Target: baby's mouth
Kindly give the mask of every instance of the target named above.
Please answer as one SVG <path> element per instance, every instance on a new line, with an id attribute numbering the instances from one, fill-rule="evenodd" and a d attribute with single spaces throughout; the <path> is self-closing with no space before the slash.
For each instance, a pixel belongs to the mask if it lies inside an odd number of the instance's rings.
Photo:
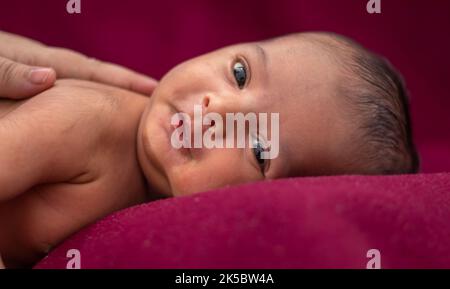
<path id="1" fill-rule="evenodd" d="M 177 113 L 184 113 L 178 109 L 175 105 L 169 104 L 171 113 L 168 120 L 167 120 L 169 124 L 168 134 L 168 138 L 169 144 L 173 150 L 176 150 L 178 154 L 179 153 L 185 157 L 192 159 L 192 155 L 190 147 L 183 146 L 179 148 L 174 147 L 171 141 L 172 136 L 175 132 L 175 130 L 180 129 L 184 124 L 185 126 L 185 122 L 181 118 L 176 124 L 172 124 L 171 120 L 172 116 L 176 114 Z M 183 130 L 179 135 L 180 135 L 181 139 L 185 138 Z"/>
<path id="2" fill-rule="evenodd" d="M 194 109 L 188 110 L 189 112 L 184 111 L 179 109 L 176 104 L 168 103 L 173 115 L 170 116 L 170 130 L 169 134 L 170 142 L 173 148 L 180 151 L 183 155 L 188 156 L 192 159 L 200 159 L 205 151 L 203 137 L 207 131 L 212 130 L 214 139 L 216 137 L 214 134 L 214 129 L 216 126 L 216 122 L 207 115 L 203 115 L 203 111 L 199 112 L 194 104 Z M 176 146 L 172 142 L 172 136 L 176 136 L 178 142 Z M 172 122 L 173 118 L 177 113 L 179 114 L 176 121 Z M 179 141 L 182 144 L 181 149 Z M 189 137 L 185 135 L 189 133 Z"/>

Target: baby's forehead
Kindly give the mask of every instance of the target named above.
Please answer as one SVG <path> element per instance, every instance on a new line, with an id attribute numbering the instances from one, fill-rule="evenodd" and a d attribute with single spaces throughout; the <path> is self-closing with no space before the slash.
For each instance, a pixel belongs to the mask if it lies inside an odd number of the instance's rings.
<path id="1" fill-rule="evenodd" d="M 342 75 L 341 69 L 337 64 L 333 55 L 328 55 L 328 52 L 323 51 L 314 43 L 302 35 L 294 35 L 259 43 L 259 45 L 264 49 L 267 60 L 266 70 L 267 76 L 267 81 L 262 85 L 266 86 L 265 90 L 271 94 L 275 94 L 282 102 L 286 97 L 293 98 L 301 98 L 307 95 L 319 95 L 321 92 L 326 93 L 336 89 L 336 85 L 341 81 Z M 283 105 L 295 105 L 295 103 L 288 102 Z"/>
<path id="2" fill-rule="evenodd" d="M 297 33 L 267 40 L 261 42 L 261 45 L 268 47 L 266 48 L 276 50 L 277 53 L 280 53 L 291 61 L 295 61 L 296 57 L 315 56 L 319 59 L 329 59 L 337 61 L 345 56 L 351 55 L 358 51 L 358 49 L 364 49 L 359 44 L 343 36 L 327 32 L 308 32 L 304 33 Z"/>
<path id="3" fill-rule="evenodd" d="M 339 116 L 343 103 L 340 99 L 338 87 L 342 81 L 342 73 L 332 58 L 324 56 L 324 52 L 318 50 L 317 45 L 302 35 L 291 35 L 284 37 L 260 43 L 267 56 L 267 79 L 264 83 L 260 83 L 264 90 L 263 98 L 267 99 L 267 106 L 270 112 L 280 113 L 280 129 L 285 131 L 280 134 L 288 139 L 295 138 L 298 127 L 311 128 L 321 125 L 325 126 L 324 122 L 331 121 Z"/>

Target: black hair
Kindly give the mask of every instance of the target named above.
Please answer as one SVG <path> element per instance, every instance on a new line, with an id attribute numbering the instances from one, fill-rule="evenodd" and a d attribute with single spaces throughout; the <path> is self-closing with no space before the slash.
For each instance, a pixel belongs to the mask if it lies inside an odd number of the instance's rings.
<path id="1" fill-rule="evenodd" d="M 339 52 L 337 58 L 345 72 L 344 80 L 339 85 L 339 91 L 348 101 L 353 110 L 354 121 L 358 123 L 358 135 L 356 154 L 359 162 L 363 162 L 368 168 L 367 173 L 384 174 L 414 173 L 419 170 L 419 157 L 413 141 L 412 128 L 409 105 L 409 96 L 402 77 L 398 71 L 392 66 L 388 60 L 367 50 L 353 41 L 345 37 L 330 33 L 321 33 L 329 37 L 319 37 L 319 42 L 326 45 L 335 52 Z"/>
<path id="2" fill-rule="evenodd" d="M 354 68 L 357 76 L 361 81 L 360 87 L 355 89 L 353 98 L 364 116 L 361 125 L 365 140 L 369 145 L 369 154 L 373 159 L 374 170 L 384 174 L 403 173 L 416 173 L 419 168 L 419 158 L 413 140 L 409 104 L 409 97 L 402 78 L 399 74 L 387 60 L 367 51 L 363 51 L 354 55 L 355 64 Z"/>

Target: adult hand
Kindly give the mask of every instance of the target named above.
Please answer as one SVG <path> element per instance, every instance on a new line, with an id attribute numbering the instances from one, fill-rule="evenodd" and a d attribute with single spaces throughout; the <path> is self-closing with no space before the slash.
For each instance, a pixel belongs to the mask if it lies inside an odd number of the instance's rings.
<path id="1" fill-rule="evenodd" d="M 33 96 L 52 86 L 56 78 L 56 74 L 54 70 L 50 68 L 31 67 L 23 64 L 12 61 L 6 58 L 0 57 L 0 97 L 16 99 Z"/>
<path id="2" fill-rule="evenodd" d="M 62 48 L 50 47 L 36 41 L 12 34 L 0 31 L 0 97 L 4 97 L 18 99 L 33 96 L 46 89 L 52 86 L 57 78 L 72 78 L 88 80 L 116 86 L 144 94 L 150 95 L 156 86 L 158 82 L 151 78 L 117 65 L 100 61 L 71 50 Z"/>

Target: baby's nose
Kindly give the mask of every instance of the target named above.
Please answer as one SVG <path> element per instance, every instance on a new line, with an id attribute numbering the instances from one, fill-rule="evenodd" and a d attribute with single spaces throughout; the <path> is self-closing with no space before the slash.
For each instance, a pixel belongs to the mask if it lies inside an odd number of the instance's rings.
<path id="1" fill-rule="evenodd" d="M 205 94 L 202 98 L 200 103 L 202 107 L 202 111 L 204 115 L 208 113 L 218 113 L 224 118 L 226 117 L 226 113 L 231 113 L 236 112 L 240 105 L 240 102 L 234 97 L 218 93 L 213 93 L 209 94 Z"/>
<path id="2" fill-rule="evenodd" d="M 214 104 L 212 100 L 215 98 L 209 96 L 205 96 L 202 100 L 202 110 L 203 116 L 202 133 L 204 134 L 210 128 L 214 130 L 216 128 L 220 131 L 222 131 L 221 135 L 216 135 L 214 132 L 214 138 L 224 138 L 225 131 L 224 124 L 226 117 L 226 113 L 225 106 L 219 101 L 214 102 Z"/>
<path id="3" fill-rule="evenodd" d="M 210 102 L 210 98 L 209 96 L 205 96 L 202 101 L 202 106 L 204 110 L 207 110 L 209 106 Z"/>
<path id="4" fill-rule="evenodd" d="M 202 100 L 202 114 L 204 118 L 205 116 L 209 111 L 210 98 L 207 94 Z M 215 125 L 212 123 L 209 124 L 211 125 L 203 125 L 202 123 L 202 133 L 206 133 L 205 132 L 209 127 Z M 202 121 L 203 123 L 203 120 Z"/>

